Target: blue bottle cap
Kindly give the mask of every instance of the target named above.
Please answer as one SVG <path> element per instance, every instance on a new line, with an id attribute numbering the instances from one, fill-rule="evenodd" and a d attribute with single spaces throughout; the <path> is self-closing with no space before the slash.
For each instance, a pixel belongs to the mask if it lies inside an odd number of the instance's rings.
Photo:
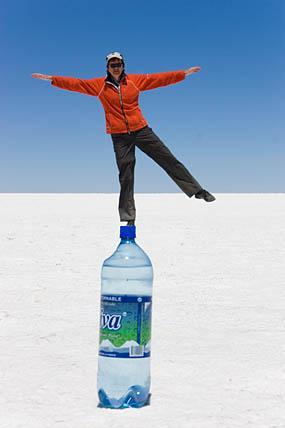
<path id="1" fill-rule="evenodd" d="M 132 225 L 128 226 L 120 226 L 120 238 L 128 239 L 135 238 L 136 236 L 136 227 L 135 225 Z"/>

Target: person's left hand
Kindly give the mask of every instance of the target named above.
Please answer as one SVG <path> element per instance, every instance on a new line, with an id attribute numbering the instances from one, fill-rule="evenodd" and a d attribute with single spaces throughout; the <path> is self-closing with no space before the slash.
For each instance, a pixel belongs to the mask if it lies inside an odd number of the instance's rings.
<path id="1" fill-rule="evenodd" d="M 201 67 L 197 66 L 196 66 L 185 70 L 185 76 L 187 76 L 191 74 L 199 72 L 201 69 Z"/>

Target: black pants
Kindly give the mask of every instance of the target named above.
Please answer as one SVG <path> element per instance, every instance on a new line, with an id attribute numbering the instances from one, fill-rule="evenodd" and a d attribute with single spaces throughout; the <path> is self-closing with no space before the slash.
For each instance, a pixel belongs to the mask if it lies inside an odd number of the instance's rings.
<path id="1" fill-rule="evenodd" d="M 118 167 L 119 171 L 119 177 L 121 188 L 119 202 L 119 213 L 121 221 L 135 220 L 136 211 L 134 197 L 134 184 L 135 150 L 136 146 L 150 157 L 163 168 L 166 172 L 174 181 L 186 195 L 190 197 L 197 193 L 202 187 L 184 166 L 181 162 L 177 160 L 171 152 L 148 126 L 136 131 L 130 133 L 132 134 L 112 134 L 112 139 Z"/>

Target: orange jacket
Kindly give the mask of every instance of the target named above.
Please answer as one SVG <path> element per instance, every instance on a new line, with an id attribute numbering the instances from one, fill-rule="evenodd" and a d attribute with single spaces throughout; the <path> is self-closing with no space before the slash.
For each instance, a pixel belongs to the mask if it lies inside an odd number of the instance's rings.
<path id="1" fill-rule="evenodd" d="M 139 93 L 142 91 L 153 89 L 175 83 L 184 80 L 185 74 L 184 70 L 179 71 L 158 73 L 152 74 L 135 74 L 125 75 L 118 88 L 110 82 L 104 77 L 89 79 L 82 79 L 69 77 L 53 76 L 51 84 L 63 89 L 74 91 L 98 97 L 102 104 L 105 111 L 106 123 L 106 131 L 108 134 L 119 133 L 125 133 L 138 130 L 147 125 L 147 122 L 143 116 L 138 103 Z"/>

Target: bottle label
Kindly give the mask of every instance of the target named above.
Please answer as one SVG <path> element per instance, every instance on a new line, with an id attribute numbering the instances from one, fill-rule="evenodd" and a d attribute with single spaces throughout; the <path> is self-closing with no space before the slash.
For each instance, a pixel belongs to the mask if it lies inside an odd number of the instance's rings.
<path id="1" fill-rule="evenodd" d="M 150 357 L 151 323 L 152 297 L 148 296 L 120 295 L 101 295 L 101 302 L 100 339 L 99 355 L 108 357 L 123 358 L 143 358 Z"/>

